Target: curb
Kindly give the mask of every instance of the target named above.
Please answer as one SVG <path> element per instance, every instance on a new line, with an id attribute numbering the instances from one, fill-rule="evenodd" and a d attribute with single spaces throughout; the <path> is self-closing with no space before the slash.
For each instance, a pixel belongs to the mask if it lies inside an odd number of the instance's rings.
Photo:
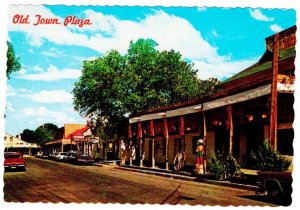
<path id="1" fill-rule="evenodd" d="M 217 185 L 222 186 L 235 188 L 242 189 L 246 190 L 259 191 L 259 187 L 257 186 L 251 185 L 247 185 L 243 184 L 235 183 L 228 181 L 220 181 L 204 179 L 200 181 L 197 182 L 201 182 L 204 183 Z"/>
<path id="2" fill-rule="evenodd" d="M 202 183 L 211 184 L 221 186 L 230 187 L 235 188 L 248 190 L 255 191 L 259 191 L 259 187 L 258 186 L 242 184 L 238 183 L 234 183 L 229 181 L 223 181 L 211 180 L 203 178 L 189 176 L 176 174 L 170 173 L 158 172 L 150 170 L 139 169 L 126 167 L 120 166 L 116 167 L 113 168 L 115 169 L 129 171 L 140 173 L 149 174 L 149 175 L 162 176 L 164 177 L 178 179 L 188 181 L 192 181 Z"/>
<path id="3" fill-rule="evenodd" d="M 189 181 L 196 181 L 197 178 L 195 177 L 184 176 L 182 175 L 168 173 L 158 172 L 147 170 L 137 169 L 124 167 L 120 166 L 122 167 L 113 167 L 116 169 L 120 170 L 131 171 L 141 173 L 152 175 L 162 176 L 164 177 L 178 179 Z"/>

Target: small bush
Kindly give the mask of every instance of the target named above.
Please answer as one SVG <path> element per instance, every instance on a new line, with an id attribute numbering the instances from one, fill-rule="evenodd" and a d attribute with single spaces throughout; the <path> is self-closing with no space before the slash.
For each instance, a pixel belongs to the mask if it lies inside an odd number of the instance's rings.
<path id="1" fill-rule="evenodd" d="M 92 155 L 95 160 L 95 161 L 99 161 L 101 157 L 100 155 L 101 154 L 96 152 Z"/>
<path id="2" fill-rule="evenodd" d="M 264 143 L 260 145 L 257 151 L 251 151 L 250 158 L 252 168 L 257 170 L 266 171 L 283 171 L 288 169 L 291 163 L 292 162 L 288 160 L 282 156 L 278 155 L 272 148 L 269 142 L 264 142 Z"/>
<path id="3" fill-rule="evenodd" d="M 231 156 L 227 156 L 222 154 L 216 154 L 214 152 L 208 160 L 208 165 L 207 165 L 209 173 L 213 175 L 214 175 L 215 178 L 219 180 L 223 180 L 231 177 L 236 173 L 238 169 L 238 165 L 236 160 Z"/>

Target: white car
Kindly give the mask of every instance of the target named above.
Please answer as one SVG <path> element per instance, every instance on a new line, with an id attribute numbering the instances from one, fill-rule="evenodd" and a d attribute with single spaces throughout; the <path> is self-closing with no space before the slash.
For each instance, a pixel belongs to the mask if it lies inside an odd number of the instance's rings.
<path id="1" fill-rule="evenodd" d="M 60 161 L 64 160 L 64 158 L 67 154 L 67 152 L 59 152 L 55 157 L 56 160 Z"/>

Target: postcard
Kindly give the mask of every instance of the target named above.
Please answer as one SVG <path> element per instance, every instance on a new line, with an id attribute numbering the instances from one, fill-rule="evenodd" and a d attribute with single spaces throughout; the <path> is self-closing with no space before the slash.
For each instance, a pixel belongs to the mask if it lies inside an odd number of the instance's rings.
<path id="1" fill-rule="evenodd" d="M 39 3 L 20 3 L 6 5 L 6 26 L 1 26 L 7 35 L 4 39 L 6 60 L 4 80 L 4 143 L 3 204 L 8 206 L 20 203 L 59 205 L 63 204 L 78 205 L 90 204 L 106 207 L 113 205 L 129 208 L 135 204 L 145 205 L 150 208 L 154 205 L 188 205 L 192 208 L 199 206 L 248 206 L 279 207 L 296 205 L 295 173 L 298 167 L 295 163 L 296 143 L 296 55 L 297 13 L 294 5 L 285 6 L 225 5 L 172 3 L 142 4 L 127 4 Z"/>

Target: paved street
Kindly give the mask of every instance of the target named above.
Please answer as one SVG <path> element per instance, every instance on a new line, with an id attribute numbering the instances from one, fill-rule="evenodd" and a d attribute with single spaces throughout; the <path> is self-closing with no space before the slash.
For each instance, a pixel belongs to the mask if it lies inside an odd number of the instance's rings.
<path id="1" fill-rule="evenodd" d="M 250 191 L 186 181 L 178 180 L 162 177 L 119 170 L 109 167 L 81 166 L 33 158 L 27 158 L 27 172 L 8 172 L 4 173 L 4 200 L 7 202 L 62 202 L 67 203 L 71 202 L 114 203 L 129 203 L 134 204 L 139 203 L 162 204 L 179 204 L 202 205 L 221 205 L 223 206 L 232 205 L 236 206 L 243 205 L 273 206 L 262 196 L 256 196 L 254 191 Z"/>

